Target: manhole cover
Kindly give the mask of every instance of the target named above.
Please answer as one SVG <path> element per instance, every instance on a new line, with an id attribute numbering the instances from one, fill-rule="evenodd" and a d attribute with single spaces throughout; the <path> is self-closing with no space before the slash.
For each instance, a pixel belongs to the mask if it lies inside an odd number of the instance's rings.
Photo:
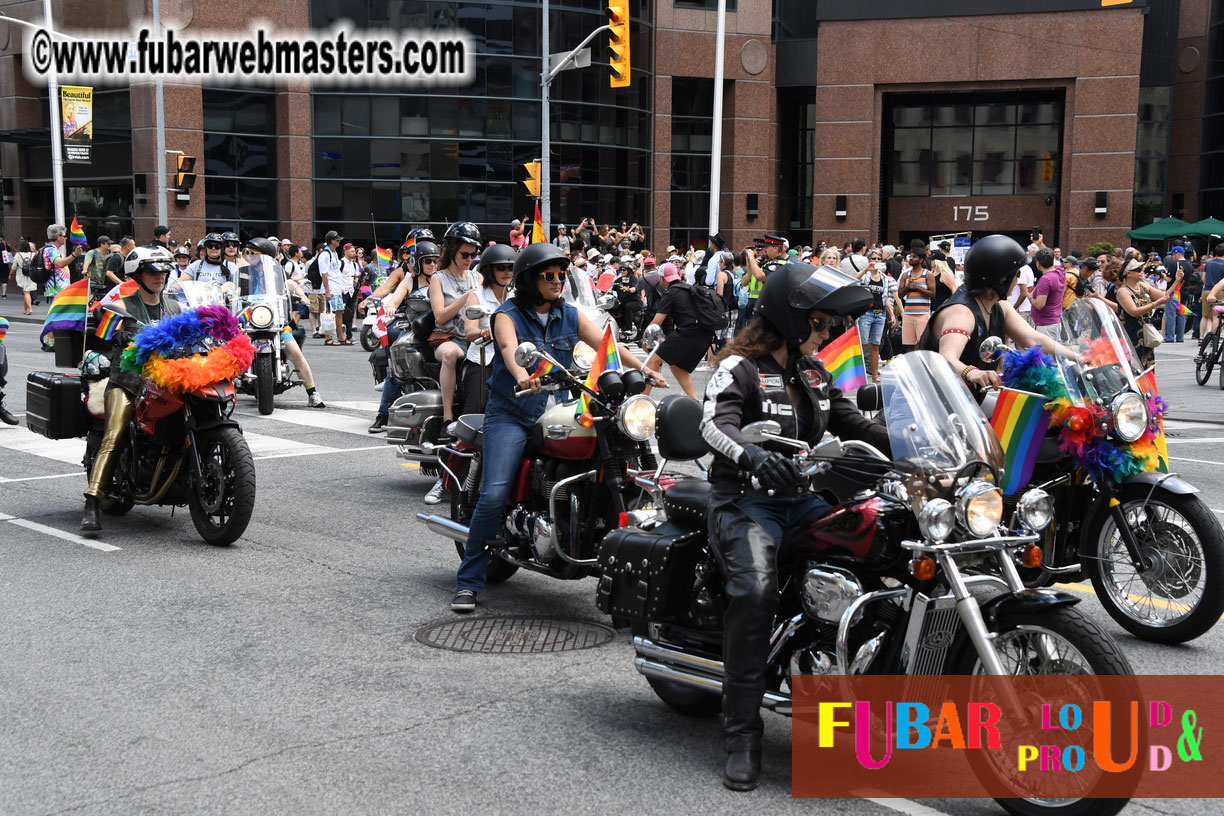
<path id="1" fill-rule="evenodd" d="M 490 616 L 431 624 L 421 628 L 414 634 L 417 641 L 429 646 L 456 651 L 501 654 L 545 653 L 593 648 L 609 643 L 614 636 L 614 630 L 593 622 L 578 620 L 513 616 L 505 617 Z"/>

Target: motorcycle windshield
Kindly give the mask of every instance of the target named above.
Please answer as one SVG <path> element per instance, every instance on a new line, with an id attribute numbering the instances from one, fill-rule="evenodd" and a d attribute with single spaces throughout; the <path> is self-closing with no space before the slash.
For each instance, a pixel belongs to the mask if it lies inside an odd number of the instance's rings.
<path id="1" fill-rule="evenodd" d="M 1076 353 L 1078 359 L 1060 358 L 1057 362 L 1072 401 L 1081 404 L 1095 402 L 1098 398 L 1107 404 L 1118 394 L 1127 391 L 1141 392 L 1136 380 L 1143 373 L 1137 353 L 1113 311 L 1100 301 L 1086 298 L 1076 301 L 1062 313 L 1063 344 Z"/>
<path id="2" fill-rule="evenodd" d="M 225 298 L 220 285 L 212 283 L 185 280 L 179 282 L 175 296 L 187 308 L 199 308 L 204 306 L 225 305 Z"/>
<path id="3" fill-rule="evenodd" d="M 274 259 L 260 255 L 253 255 L 248 257 L 248 265 L 239 269 L 238 273 L 239 293 L 245 307 L 263 303 L 273 309 L 278 323 L 283 324 L 287 318 L 285 306 L 287 300 L 285 276 L 280 264 Z"/>
<path id="4" fill-rule="evenodd" d="M 572 269 L 568 275 L 563 293 L 564 300 L 577 306 L 584 307 L 594 310 L 598 308 L 598 301 L 589 275 L 581 270 Z"/>
<path id="5" fill-rule="evenodd" d="M 943 494 L 950 479 L 969 464 L 980 463 L 1001 474 L 1004 460 L 1002 449 L 988 422 L 950 364 L 939 354 L 929 351 L 916 351 L 893 358 L 881 372 L 883 411 L 894 461 L 898 470 L 912 477 L 907 484 L 912 495 L 916 489 L 930 499 Z"/>

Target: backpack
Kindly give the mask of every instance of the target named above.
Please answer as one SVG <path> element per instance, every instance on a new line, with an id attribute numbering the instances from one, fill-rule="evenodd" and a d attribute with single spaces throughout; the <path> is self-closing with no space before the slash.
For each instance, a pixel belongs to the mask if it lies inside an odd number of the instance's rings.
<path id="1" fill-rule="evenodd" d="M 312 260 L 306 269 L 306 277 L 310 284 L 312 292 L 317 292 L 322 290 L 322 279 L 318 264 L 322 253 L 320 252 Z"/>
<path id="2" fill-rule="evenodd" d="M 53 270 L 47 261 L 45 250 L 39 250 L 32 263 L 27 264 L 26 275 L 30 280 L 38 286 L 44 286 L 52 276 Z"/>
<path id="3" fill-rule="evenodd" d="M 690 287 L 691 292 L 698 316 L 698 323 L 701 328 L 707 331 L 716 332 L 724 330 L 728 325 L 727 310 L 723 300 L 714 289 L 700 285 Z"/>
<path id="4" fill-rule="evenodd" d="M 737 307 L 740 309 L 745 309 L 749 302 L 749 291 L 747 287 L 743 285 L 740 278 L 736 278 L 733 282 L 733 293 L 736 300 Z"/>

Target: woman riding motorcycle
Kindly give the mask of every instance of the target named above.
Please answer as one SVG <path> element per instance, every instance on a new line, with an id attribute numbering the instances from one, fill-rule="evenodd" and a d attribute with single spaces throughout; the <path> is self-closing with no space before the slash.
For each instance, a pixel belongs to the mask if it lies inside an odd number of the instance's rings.
<path id="1" fill-rule="evenodd" d="M 476 341 L 492 339 L 491 316 L 477 320 L 465 319 L 465 335 L 470 344 L 467 350 L 463 376 L 464 394 L 463 414 L 480 413 L 484 410 L 485 390 L 482 386 L 488 375 L 488 369 L 496 355 L 496 348 L 493 344 L 483 345 Z M 469 294 L 468 306 L 487 306 L 495 311 L 506 300 L 509 285 L 513 278 L 513 269 L 518 253 L 514 248 L 506 244 L 494 244 L 482 252 L 479 270 L 483 286 Z"/>
<path id="2" fill-rule="evenodd" d="M 484 447 L 481 491 L 471 519 L 464 557 L 458 570 L 456 590 L 450 609 L 457 612 L 469 612 L 475 609 L 477 593 L 483 589 L 490 555 L 485 543 L 498 535 L 508 494 L 531 430 L 545 409 L 549 397 L 541 391 L 541 381 L 515 362 L 515 352 L 520 342 L 529 340 L 568 370 L 573 364 L 573 349 L 580 340 L 597 349 L 602 339 L 601 332 L 578 308 L 562 299 L 569 263 L 568 257 L 552 243 L 535 243 L 520 251 L 514 263 L 514 297 L 502 304 L 492 317 L 492 330 L 498 353 L 494 355 L 483 424 L 483 438 L 496 441 Z M 618 352 L 624 367 L 642 369 L 642 362 L 621 345 Z M 658 385 L 666 387 L 666 380 L 656 373 L 649 374 Z M 530 389 L 532 393 L 516 400 L 515 389 Z"/>
<path id="3" fill-rule="evenodd" d="M 817 443 L 826 430 L 844 439 L 859 439 L 888 452 L 886 428 L 868 421 L 832 382 L 832 375 L 812 355 L 827 338 L 833 319 L 852 319 L 872 305 L 870 292 L 839 270 L 793 261 L 768 275 L 756 305 L 753 320 L 726 346 L 707 387 L 701 434 L 715 454 L 709 477 L 713 487 L 708 527 L 726 582 L 723 707 L 727 757 L 723 783 L 732 790 L 753 790 L 758 784 L 763 723 L 759 711 L 766 686 L 765 670 L 778 597 L 777 557 L 785 533 L 826 514 L 832 506 L 816 494 L 793 492 L 801 474 L 790 458 L 769 448 L 745 442 L 739 429 L 750 423 L 770 419 L 781 424 L 781 435 Z M 753 475 L 761 488 L 752 486 Z"/>
<path id="4" fill-rule="evenodd" d="M 444 422 L 449 423 L 455 418 L 453 402 L 457 376 L 457 362 L 465 356 L 468 344 L 464 335 L 463 318 L 460 312 L 467 303 L 467 294 L 481 286 L 480 276 L 471 269 L 474 257 L 481 251 L 481 237 L 478 228 L 472 222 L 457 222 L 449 227 L 445 234 L 439 273 L 433 276 L 429 285 L 429 297 L 435 320 L 435 328 L 429 342 L 434 347 L 435 359 L 441 364 L 440 383 L 442 397 Z"/>
<path id="5" fill-rule="evenodd" d="M 129 424 L 135 411 L 136 398 L 141 387 L 140 374 L 122 371 L 119 363 L 121 354 L 139 327 L 123 320 L 113 336 L 110 377 L 105 396 L 106 427 L 102 441 L 92 466 L 89 483 L 84 493 L 85 503 L 80 528 L 82 532 L 97 532 L 101 530 L 99 511 L 116 464 L 117 452 L 122 448 Z M 174 268 L 173 256 L 164 247 L 137 247 L 129 253 L 124 264 L 125 278 L 137 281 L 137 292 L 121 299 L 122 308 L 142 324 L 154 324 L 164 316 L 178 314 L 181 310 L 177 301 L 165 292 L 166 281 Z"/>

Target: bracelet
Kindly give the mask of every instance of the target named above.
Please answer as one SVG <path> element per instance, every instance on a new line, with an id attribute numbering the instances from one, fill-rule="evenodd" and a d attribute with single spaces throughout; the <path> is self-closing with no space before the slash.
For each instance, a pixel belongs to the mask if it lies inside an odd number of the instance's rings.
<path id="1" fill-rule="evenodd" d="M 940 332 L 940 337 L 950 334 L 958 334 L 964 336 L 967 340 L 972 338 L 968 331 L 955 328 L 950 328 Z"/>
<path id="2" fill-rule="evenodd" d="M 968 383 L 968 377 L 971 372 L 979 370 L 976 366 L 971 365 L 967 365 L 961 370 L 960 375 L 961 379 L 967 383 Z"/>

